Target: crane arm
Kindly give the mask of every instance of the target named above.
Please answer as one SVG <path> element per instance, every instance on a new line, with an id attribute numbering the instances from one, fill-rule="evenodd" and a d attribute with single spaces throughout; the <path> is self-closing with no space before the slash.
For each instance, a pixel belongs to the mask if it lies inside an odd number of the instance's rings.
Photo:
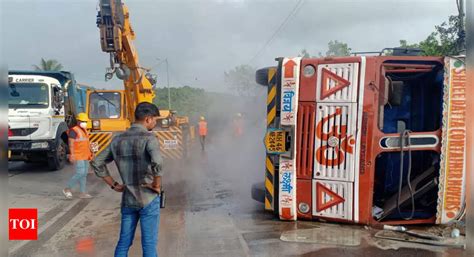
<path id="1" fill-rule="evenodd" d="M 100 0 L 99 11 L 97 17 L 97 25 L 100 30 L 100 38 L 102 51 L 110 54 L 110 68 L 108 68 L 106 75 L 106 80 L 112 78 L 114 74 L 124 82 L 125 97 L 128 103 L 127 107 L 130 119 L 133 119 L 135 107 L 141 102 L 153 102 L 155 95 L 153 86 L 156 82 L 156 78 L 149 74 L 147 69 L 140 67 L 138 55 L 133 43 L 135 35 L 130 23 L 128 7 L 123 4 L 121 0 Z"/>

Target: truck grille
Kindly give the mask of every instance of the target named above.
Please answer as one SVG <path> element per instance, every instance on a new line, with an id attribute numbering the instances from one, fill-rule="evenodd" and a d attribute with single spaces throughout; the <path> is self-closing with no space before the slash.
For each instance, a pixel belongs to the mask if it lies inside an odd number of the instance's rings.
<path id="1" fill-rule="evenodd" d="M 318 102 L 356 102 L 357 97 L 358 73 L 358 63 L 345 63 L 341 64 L 327 64 L 318 66 L 318 77 L 319 77 L 317 85 L 318 91 Z"/>
<path id="2" fill-rule="evenodd" d="M 311 179 L 313 174 L 314 154 L 315 124 L 316 113 L 315 112 L 315 103 L 299 103 L 297 121 L 298 122 L 297 129 L 296 153 L 297 176 L 299 178 L 304 178 Z"/>
<path id="3" fill-rule="evenodd" d="M 316 143 L 315 157 L 316 161 L 315 168 L 315 178 L 320 179 L 324 179 L 344 181 L 352 181 L 354 176 L 353 172 L 354 166 L 355 144 L 356 132 L 355 128 L 356 118 L 355 113 L 358 104 L 348 103 L 326 103 L 322 104 L 318 104 L 317 117 L 316 134 L 315 145 Z"/>
<path id="4" fill-rule="evenodd" d="M 313 191 L 313 215 L 321 217 L 345 219 L 352 220 L 353 212 L 352 207 L 353 191 L 353 187 L 352 183 L 348 182 L 333 181 L 321 180 L 313 180 L 313 186 L 316 190 Z"/>
<path id="5" fill-rule="evenodd" d="M 20 129 L 11 129 L 13 136 L 26 136 L 30 135 L 38 130 L 38 128 L 22 128 Z"/>

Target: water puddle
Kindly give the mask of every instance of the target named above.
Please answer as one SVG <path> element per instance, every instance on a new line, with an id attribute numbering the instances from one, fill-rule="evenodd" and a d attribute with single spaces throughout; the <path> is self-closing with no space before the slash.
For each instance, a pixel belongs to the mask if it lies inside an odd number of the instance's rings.
<path id="1" fill-rule="evenodd" d="M 318 244 L 330 245 L 347 246 L 357 246 L 361 245 L 363 231 L 359 229 L 347 228 L 341 227 L 323 226 L 325 227 L 320 227 L 308 229 L 301 229 L 283 232 L 280 238 L 282 241 L 289 242 L 309 243 Z"/>

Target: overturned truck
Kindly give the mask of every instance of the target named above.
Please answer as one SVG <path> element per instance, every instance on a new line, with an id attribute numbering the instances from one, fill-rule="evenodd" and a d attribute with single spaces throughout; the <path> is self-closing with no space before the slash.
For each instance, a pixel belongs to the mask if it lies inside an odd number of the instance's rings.
<path id="1" fill-rule="evenodd" d="M 316 219 L 339 222 L 366 224 L 446 224 L 462 218 L 465 210 L 466 170 L 465 88 L 466 84 L 464 57 L 380 56 L 354 56 L 327 58 L 277 58 L 278 66 L 258 70 L 256 76 L 257 82 L 268 87 L 267 104 L 267 131 L 265 136 L 266 156 L 264 183 L 253 186 L 252 193 L 254 199 L 264 202 L 266 210 L 272 211 L 283 220 Z"/>

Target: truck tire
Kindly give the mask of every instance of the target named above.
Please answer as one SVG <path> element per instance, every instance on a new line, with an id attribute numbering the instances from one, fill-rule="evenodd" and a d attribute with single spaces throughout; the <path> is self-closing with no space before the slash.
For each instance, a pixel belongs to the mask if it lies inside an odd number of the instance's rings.
<path id="1" fill-rule="evenodd" d="M 261 183 L 256 183 L 252 185 L 251 189 L 251 193 L 252 199 L 261 203 L 265 203 L 265 186 L 264 182 L 259 182 Z"/>
<path id="2" fill-rule="evenodd" d="M 255 81 L 259 84 L 263 86 L 267 86 L 269 85 L 268 78 L 269 69 L 273 68 L 277 68 L 275 67 L 265 67 L 267 68 L 263 68 L 256 71 L 255 77 Z"/>
<path id="3" fill-rule="evenodd" d="M 56 151 L 54 151 L 53 155 L 48 157 L 48 165 L 50 169 L 50 170 L 55 171 L 60 170 L 65 166 L 67 159 L 67 145 L 62 140 L 58 140 L 58 142 L 56 146 Z"/>

